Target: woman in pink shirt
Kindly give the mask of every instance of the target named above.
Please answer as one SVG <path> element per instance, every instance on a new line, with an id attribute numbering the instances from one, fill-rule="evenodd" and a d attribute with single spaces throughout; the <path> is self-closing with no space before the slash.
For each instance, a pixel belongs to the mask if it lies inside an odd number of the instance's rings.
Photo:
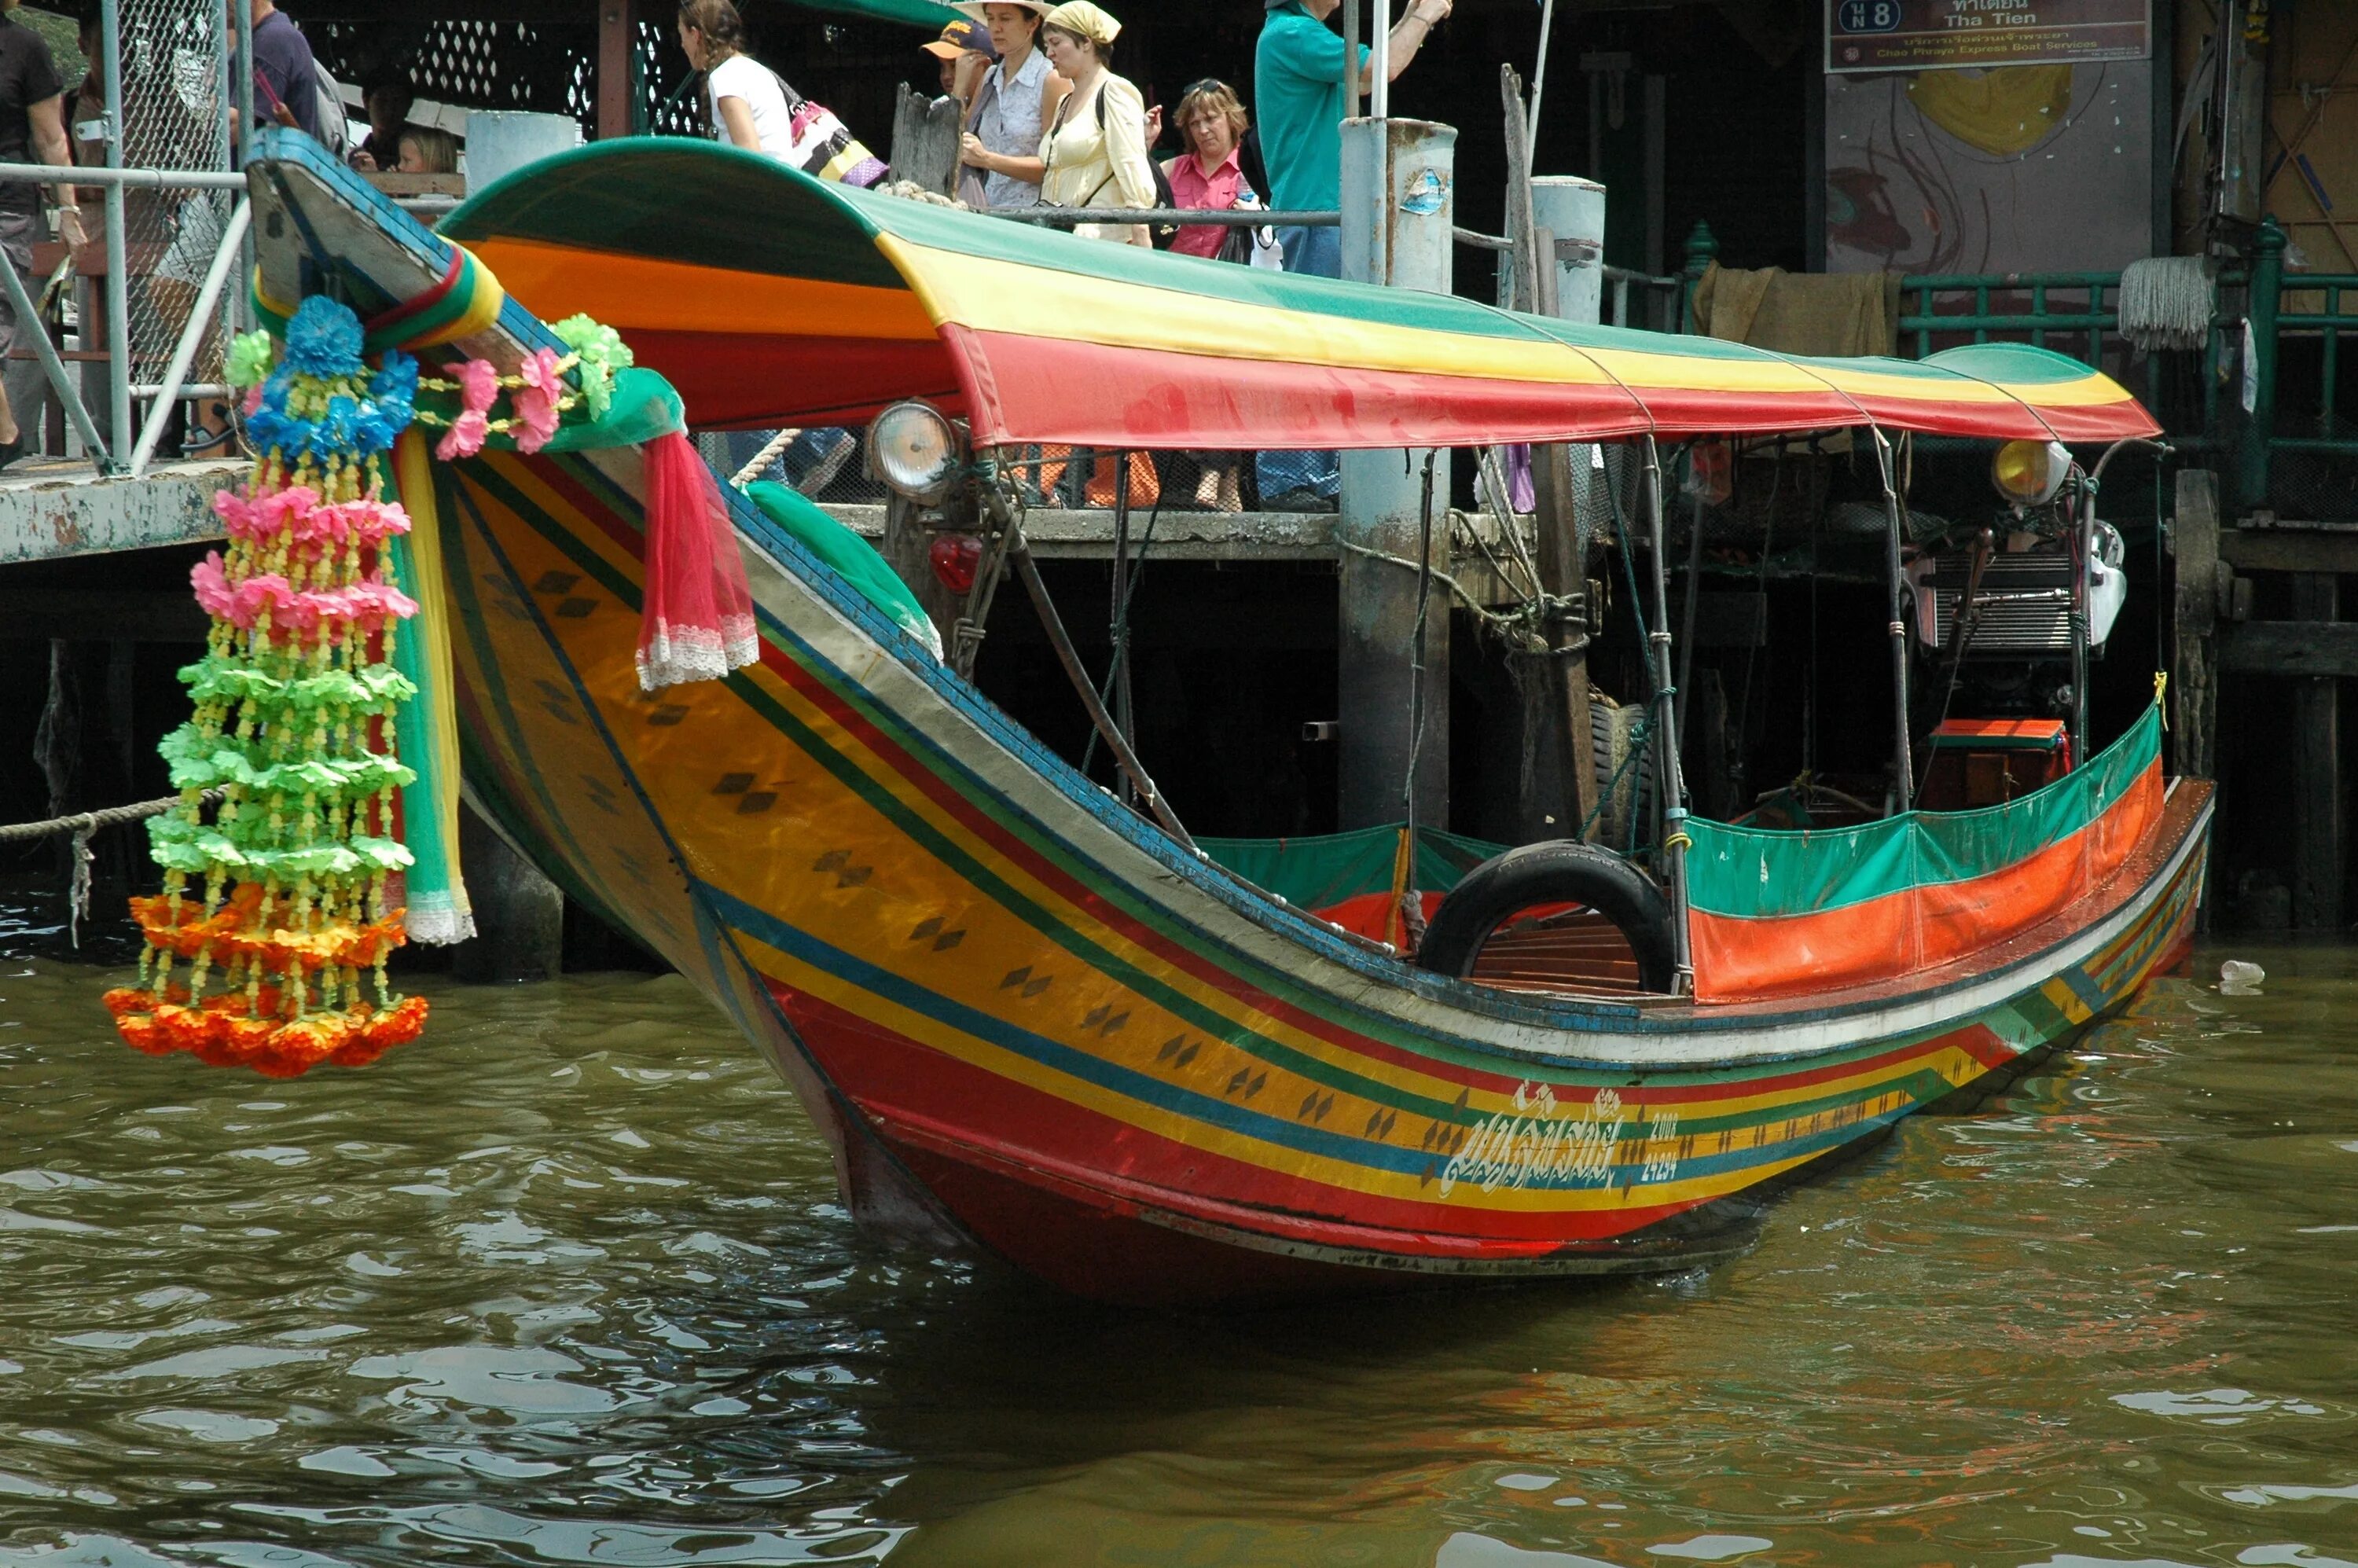
<path id="1" fill-rule="evenodd" d="M 1226 211 L 1238 205 L 1240 194 L 1252 192 L 1240 165 L 1240 147 L 1250 121 L 1233 89 L 1222 82 L 1206 79 L 1189 87 L 1180 100 L 1174 118 L 1186 151 L 1163 165 L 1179 208 Z M 1209 258 L 1217 256 L 1230 230 L 1210 224 L 1182 227 L 1170 247 L 1174 252 Z M 1249 205 L 1259 199 L 1248 194 Z"/>
<path id="2" fill-rule="evenodd" d="M 1250 121 L 1233 89 L 1221 81 L 1207 80 L 1196 82 L 1183 93 L 1174 118 L 1186 151 L 1163 165 L 1177 208 L 1222 211 L 1260 204 L 1240 165 L 1240 147 Z M 1242 510 L 1240 452 L 1190 452 L 1200 470 L 1195 498 L 1200 507 L 1233 512 Z M 1210 225 L 1181 227 L 1169 248 L 1174 253 L 1217 259 L 1226 246 L 1231 258 L 1249 256 L 1249 230 Z"/>

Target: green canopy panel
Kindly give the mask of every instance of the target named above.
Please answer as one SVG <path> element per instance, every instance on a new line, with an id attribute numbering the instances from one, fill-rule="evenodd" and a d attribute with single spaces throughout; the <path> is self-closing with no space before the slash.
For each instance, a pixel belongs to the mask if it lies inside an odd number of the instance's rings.
<path id="1" fill-rule="evenodd" d="M 864 16 L 921 27 L 936 32 L 961 15 L 946 5 L 931 0 L 797 0 L 800 4 L 813 10 Z"/>

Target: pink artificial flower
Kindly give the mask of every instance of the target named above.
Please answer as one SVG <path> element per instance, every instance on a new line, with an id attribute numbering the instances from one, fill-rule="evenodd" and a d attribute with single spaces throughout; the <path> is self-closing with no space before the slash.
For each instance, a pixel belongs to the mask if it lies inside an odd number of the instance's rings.
<path id="1" fill-rule="evenodd" d="M 234 585 L 235 601 L 233 619 L 238 625 L 251 627 L 266 609 L 275 611 L 285 610 L 297 600 L 297 596 L 285 577 L 277 574 L 257 574 Z"/>
<path id="2" fill-rule="evenodd" d="M 233 491 L 223 490 L 216 492 L 212 502 L 212 510 L 222 519 L 225 532 L 233 538 L 244 538 L 256 530 L 256 517 L 254 504 Z"/>
<path id="3" fill-rule="evenodd" d="M 217 552 L 211 552 L 191 569 L 191 585 L 200 606 L 210 615 L 219 619 L 234 619 L 234 597 L 227 582 L 222 557 Z"/>
<path id="4" fill-rule="evenodd" d="M 446 462 L 473 456 L 481 451 L 488 435 L 488 420 L 482 413 L 467 411 L 457 415 L 435 449 L 437 459 Z"/>
<path id="5" fill-rule="evenodd" d="M 436 449 L 436 457 L 445 462 L 479 454 L 488 435 L 488 416 L 499 391 L 499 376 L 494 365 L 477 358 L 460 363 L 453 373 L 460 390 L 461 406 Z"/>
<path id="6" fill-rule="evenodd" d="M 518 367 L 523 384 L 514 394 L 513 404 L 521 427 L 514 432 L 517 450 L 527 454 L 538 451 L 555 436 L 558 426 L 559 404 L 564 392 L 559 355 L 546 347 L 537 350 Z"/>

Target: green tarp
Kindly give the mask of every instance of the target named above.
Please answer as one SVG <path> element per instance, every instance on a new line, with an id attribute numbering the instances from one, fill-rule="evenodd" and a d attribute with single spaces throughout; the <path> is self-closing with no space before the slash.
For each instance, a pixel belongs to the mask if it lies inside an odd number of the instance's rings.
<path id="1" fill-rule="evenodd" d="M 1390 892 L 1401 824 L 1332 835 L 1278 838 L 1198 838 L 1197 845 L 1212 860 L 1301 909 L 1325 909 L 1362 895 Z M 1477 864 L 1505 851 L 1505 847 L 1421 827 L 1418 830 L 1414 884 L 1420 892 L 1447 892 Z"/>
<path id="2" fill-rule="evenodd" d="M 915 596 L 872 546 L 797 491 L 773 481 L 759 481 L 748 485 L 744 493 L 769 520 L 785 531 L 921 642 L 937 648 L 938 636 Z"/>
<path id="3" fill-rule="evenodd" d="M 2159 708 L 2155 707 L 2107 750 L 2065 777 L 2006 805 L 1954 813 L 1912 813 L 1850 827 L 1779 831 L 1690 819 L 1689 899 L 1695 910 L 1715 915 L 1751 919 L 1814 914 L 1853 905 L 1911 887 L 1963 881 L 2004 870 L 2089 826 L 2156 762 L 2159 753 Z"/>

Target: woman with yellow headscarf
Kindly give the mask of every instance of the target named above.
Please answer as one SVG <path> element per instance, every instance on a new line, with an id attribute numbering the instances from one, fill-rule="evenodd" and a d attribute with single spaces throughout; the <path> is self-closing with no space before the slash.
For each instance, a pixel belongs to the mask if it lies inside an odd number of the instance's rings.
<path id="1" fill-rule="evenodd" d="M 1143 99 L 1138 89 L 1109 68 L 1120 23 L 1090 0 L 1071 0 L 1050 12 L 1041 34 L 1050 63 L 1072 86 L 1043 138 L 1040 156 L 1045 167 L 1041 200 L 1050 206 L 1152 208 L 1156 202 L 1154 170 L 1147 153 Z M 1150 245 L 1148 231 L 1141 225 L 1083 224 L 1075 229 L 1080 236 Z"/>

